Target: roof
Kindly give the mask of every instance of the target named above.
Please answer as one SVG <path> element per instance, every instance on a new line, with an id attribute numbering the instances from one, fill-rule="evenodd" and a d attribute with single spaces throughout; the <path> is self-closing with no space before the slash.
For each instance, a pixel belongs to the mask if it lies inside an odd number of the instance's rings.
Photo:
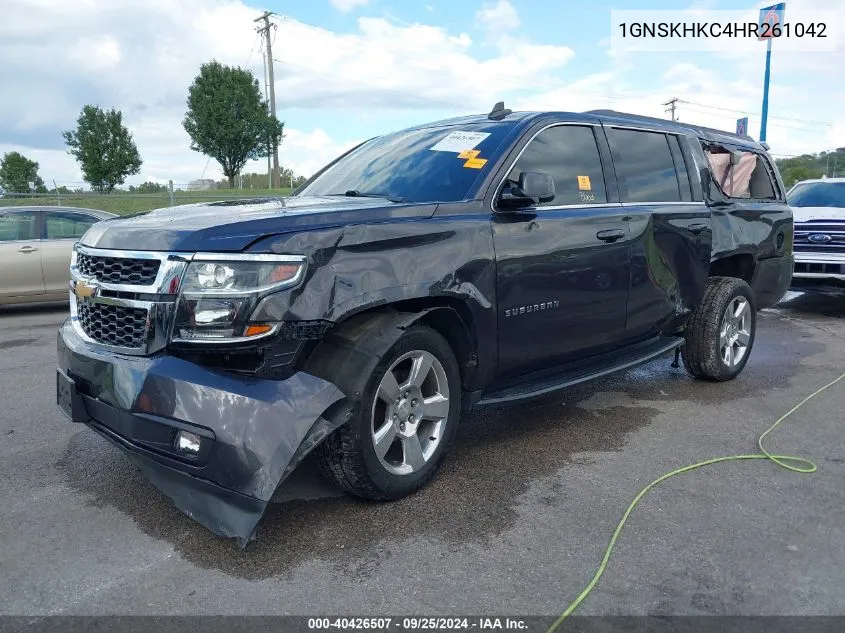
<path id="1" fill-rule="evenodd" d="M 619 124 L 652 125 L 668 131 L 675 131 L 681 133 L 692 133 L 702 138 L 716 142 L 721 142 L 756 148 L 761 150 L 766 149 L 751 137 L 747 135 L 739 135 L 732 132 L 686 123 L 609 110 L 593 110 L 585 113 L 596 115 L 604 122 Z"/>
<path id="2" fill-rule="evenodd" d="M 528 111 L 514 112 L 498 120 L 492 120 L 483 114 L 471 115 L 422 124 L 408 129 L 416 129 L 477 124 L 499 124 L 529 123 L 533 120 L 549 116 L 585 121 L 594 120 L 613 125 L 631 125 L 637 127 L 648 127 L 683 134 L 692 134 L 709 141 L 752 148 L 762 151 L 767 149 L 748 135 L 740 135 L 727 131 L 686 123 L 609 110 L 593 110 L 581 113 L 561 111 Z"/>
<path id="3" fill-rule="evenodd" d="M 795 184 L 812 183 L 836 183 L 838 184 L 845 183 L 845 177 L 837 177 L 835 178 L 825 178 L 811 179 L 801 180 Z"/>

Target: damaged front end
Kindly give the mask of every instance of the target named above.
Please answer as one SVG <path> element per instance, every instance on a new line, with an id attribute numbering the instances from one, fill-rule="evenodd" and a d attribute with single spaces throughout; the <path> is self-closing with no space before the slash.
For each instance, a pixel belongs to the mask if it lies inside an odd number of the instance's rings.
<path id="1" fill-rule="evenodd" d="M 252 538 L 258 522 L 278 485 L 322 438 L 335 429 L 322 415 L 345 396 L 335 385 L 297 369 L 299 359 L 321 339 L 331 324 L 326 321 L 256 323 L 251 317 L 262 298 L 298 286 L 305 274 L 306 264 L 302 256 L 240 253 L 184 253 L 117 251 L 77 245 L 71 264 L 71 316 L 60 328 L 58 342 L 57 403 L 73 421 L 85 423 L 135 458 L 154 485 L 170 497 L 178 508 L 220 536 L 235 538 L 242 547 Z"/>
<path id="2" fill-rule="evenodd" d="M 171 356 L 140 357 L 122 356 L 98 350 L 79 337 L 70 319 L 61 326 L 58 341 L 58 403 L 74 422 L 83 422 L 122 449 L 137 462 L 153 484 L 168 496 L 179 509 L 218 535 L 235 539 L 242 548 L 248 543 L 276 488 L 313 446 L 334 429 L 322 414 L 344 396 L 334 385 L 301 371 L 284 380 L 245 379 Z"/>

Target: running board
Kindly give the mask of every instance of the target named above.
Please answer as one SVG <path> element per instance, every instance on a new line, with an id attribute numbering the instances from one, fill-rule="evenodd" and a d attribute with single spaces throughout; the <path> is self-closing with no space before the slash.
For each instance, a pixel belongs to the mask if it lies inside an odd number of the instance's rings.
<path id="1" fill-rule="evenodd" d="M 483 406 L 515 401 L 541 396 L 570 386 L 634 367 L 681 347 L 685 341 L 682 337 L 661 338 L 615 354 L 612 364 L 608 364 L 607 357 L 597 359 L 578 367 L 544 373 L 541 377 L 534 379 L 523 379 L 519 382 L 484 394 L 474 406 Z"/>

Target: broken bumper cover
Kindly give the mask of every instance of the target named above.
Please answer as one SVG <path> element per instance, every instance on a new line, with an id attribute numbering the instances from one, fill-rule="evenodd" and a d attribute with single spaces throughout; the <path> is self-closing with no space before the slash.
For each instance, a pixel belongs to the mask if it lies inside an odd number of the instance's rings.
<path id="1" fill-rule="evenodd" d="M 172 356 L 130 357 L 105 352 L 81 340 L 67 320 L 59 329 L 58 346 L 57 400 L 65 413 L 75 421 L 85 423 L 133 457 L 153 484 L 169 497 L 179 509 L 218 535 L 235 538 L 242 547 L 249 542 L 261 517 L 276 488 L 306 454 L 334 429 L 321 414 L 344 397 L 335 385 L 301 371 L 282 381 L 241 377 L 203 367 Z M 175 442 L 180 430 L 200 437 L 199 450 L 190 454 L 179 451 Z"/>

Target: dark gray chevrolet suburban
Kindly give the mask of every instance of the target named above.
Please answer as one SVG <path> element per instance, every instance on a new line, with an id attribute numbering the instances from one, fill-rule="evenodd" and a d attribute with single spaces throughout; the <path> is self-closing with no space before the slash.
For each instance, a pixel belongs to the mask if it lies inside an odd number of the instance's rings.
<path id="1" fill-rule="evenodd" d="M 498 103 L 492 112 L 425 125 L 369 140 L 335 160 L 287 198 L 227 201 L 170 208 L 95 224 L 76 246 L 71 266 L 71 317 L 59 328 L 57 402 L 69 419 L 89 426 L 129 454 L 180 509 L 218 534 L 248 543 L 275 489 L 313 449 L 327 475 L 353 495 L 383 502 L 407 495 L 431 480 L 448 449 L 462 413 L 477 406 L 532 397 L 676 351 L 693 378 L 721 381 L 735 378 L 747 364 L 754 341 L 757 310 L 777 303 L 789 285 L 793 266 L 793 225 L 782 182 L 765 148 L 746 136 L 610 111 L 514 113 Z"/>

